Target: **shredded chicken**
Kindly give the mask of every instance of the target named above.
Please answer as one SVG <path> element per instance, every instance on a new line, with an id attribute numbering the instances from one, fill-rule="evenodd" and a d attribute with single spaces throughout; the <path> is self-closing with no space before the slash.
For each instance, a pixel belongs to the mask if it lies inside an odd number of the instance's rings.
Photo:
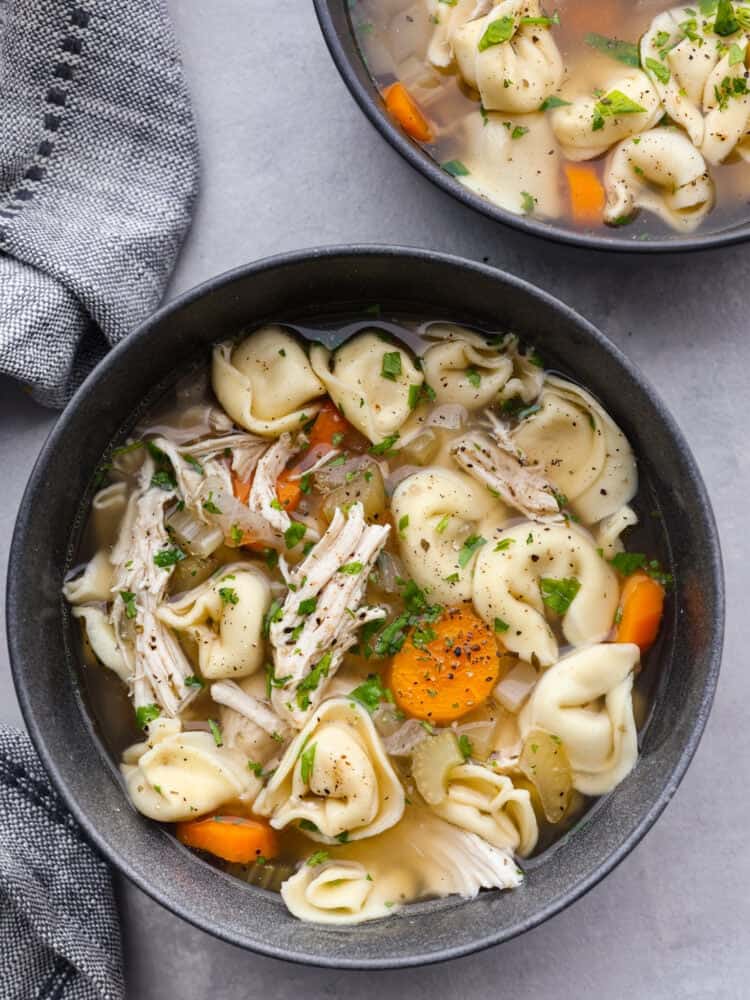
<path id="1" fill-rule="evenodd" d="M 159 551 L 170 549 L 170 541 L 164 525 L 164 507 L 175 498 L 175 493 L 150 486 L 155 464 L 148 456 L 141 469 L 138 488 L 131 499 L 112 558 L 115 569 L 113 589 L 114 599 L 111 618 L 118 644 L 128 665 L 136 708 L 156 703 L 170 716 L 176 716 L 195 696 L 197 689 L 189 687 L 184 681 L 195 672 L 173 633 L 153 613 L 165 594 L 172 567 L 161 568 L 153 559 Z"/>
<path id="2" fill-rule="evenodd" d="M 221 459 L 229 448 L 232 452 L 232 467 L 242 479 L 248 479 L 267 445 L 266 441 L 251 434 L 237 433 L 218 438 L 206 439 L 195 444 L 179 448 L 170 439 L 159 437 L 152 443 L 166 454 L 173 466 L 178 487 L 185 505 L 195 510 L 201 520 L 207 520 L 204 509 L 200 501 L 203 485 L 207 479 L 220 479 L 223 488 L 231 493 L 231 479 L 227 463 Z"/>
<path id="3" fill-rule="evenodd" d="M 246 692 L 234 681 L 224 680 L 211 684 L 211 696 L 214 701 L 231 709 L 240 714 L 260 727 L 270 736 L 288 737 L 289 733 L 288 727 L 270 707 L 258 698 Z"/>
<path id="4" fill-rule="evenodd" d="M 390 526 L 370 525 L 365 521 L 362 503 L 355 503 L 346 516 L 338 508 L 327 531 L 305 559 L 287 574 L 289 590 L 277 618 L 270 626 L 270 638 L 274 653 L 276 683 L 286 682 L 272 690 L 272 704 L 278 713 L 299 728 L 321 699 L 326 685 L 337 671 L 347 650 L 356 642 L 357 630 L 367 622 L 385 617 L 386 608 L 360 606 L 371 570 L 388 537 Z"/>
<path id="5" fill-rule="evenodd" d="M 276 491 L 276 482 L 290 459 L 298 451 L 298 446 L 293 444 L 291 435 L 287 433 L 281 435 L 278 441 L 267 450 L 257 464 L 248 502 L 249 509 L 261 515 L 279 534 L 283 534 L 291 525 L 291 520 L 287 512 L 280 507 Z"/>
<path id="6" fill-rule="evenodd" d="M 504 424 L 496 417 L 491 417 L 491 435 L 476 431 L 464 435 L 451 448 L 452 457 L 468 474 L 497 493 L 501 499 L 530 519 L 541 522 L 558 522 L 563 520 L 553 486 L 534 468 L 525 465 L 523 456 L 513 443 Z"/>

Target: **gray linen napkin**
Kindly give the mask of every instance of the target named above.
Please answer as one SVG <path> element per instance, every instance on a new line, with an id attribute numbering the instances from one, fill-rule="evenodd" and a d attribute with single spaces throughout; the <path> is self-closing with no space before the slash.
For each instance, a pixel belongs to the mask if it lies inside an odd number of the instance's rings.
<path id="1" fill-rule="evenodd" d="M 0 996 L 9 1000 L 122 1000 L 124 993 L 119 925 L 109 869 L 86 841 L 80 829 L 53 789 L 27 736 L 15 730 L 0 727 Z"/>
<path id="2" fill-rule="evenodd" d="M 39 403 L 62 406 L 94 363 L 158 304 L 188 227 L 198 179 L 198 148 L 189 98 L 164 0 L 0 0 L 0 371 L 26 383 Z"/>

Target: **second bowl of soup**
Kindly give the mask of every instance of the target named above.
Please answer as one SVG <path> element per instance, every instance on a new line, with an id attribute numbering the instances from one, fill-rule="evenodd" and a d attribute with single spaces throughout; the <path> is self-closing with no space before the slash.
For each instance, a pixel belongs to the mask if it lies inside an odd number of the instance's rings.
<path id="1" fill-rule="evenodd" d="M 725 2 L 678 7 L 662 2 L 636 5 L 620 0 L 594 4 L 564 0 L 549 12 L 534 0 L 354 0 L 316 0 L 323 31 L 345 80 L 372 121 L 410 162 L 457 198 L 495 218 L 542 235 L 594 247 L 621 249 L 697 249 L 747 238 L 750 188 L 750 95 L 748 64 L 750 6 Z"/>

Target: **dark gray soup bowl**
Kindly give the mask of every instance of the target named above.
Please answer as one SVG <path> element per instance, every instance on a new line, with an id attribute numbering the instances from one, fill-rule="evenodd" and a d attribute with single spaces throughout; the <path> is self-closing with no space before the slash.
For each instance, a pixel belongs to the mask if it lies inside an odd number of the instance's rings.
<path id="1" fill-rule="evenodd" d="M 248 265 L 204 284 L 164 307 L 112 352 L 86 381 L 54 428 L 39 457 L 22 502 L 11 551 L 7 601 L 9 641 L 15 683 L 28 729 L 57 788 L 97 848 L 135 884 L 181 917 L 230 942 L 274 957 L 338 968 L 385 968 L 415 965 L 464 955 L 509 939 L 551 917 L 602 879 L 640 840 L 672 797 L 696 748 L 708 716 L 719 669 L 723 627 L 723 582 L 717 533 L 702 480 L 680 431 L 644 377 L 604 336 L 568 307 L 519 279 L 476 263 L 415 249 L 345 247 L 299 252 Z M 598 801 L 582 824 L 529 866 L 525 886 L 512 893 L 486 892 L 472 902 L 436 901 L 409 906 L 389 919 L 339 931 L 300 923 L 287 913 L 278 897 L 225 876 L 186 850 L 163 828 L 142 818 L 129 805 L 79 685 L 71 625 L 59 594 L 73 555 L 99 463 L 134 423 L 145 402 L 166 388 L 189 363 L 208 358 L 209 344 L 254 324 L 341 312 L 350 315 L 375 303 L 392 310 L 515 330 L 536 345 L 551 366 L 569 370 L 598 395 L 631 439 L 665 525 L 664 557 L 671 562 L 677 586 L 668 606 L 658 671 L 660 683 L 636 770 L 611 794 Z"/>
<path id="2" fill-rule="evenodd" d="M 383 101 L 366 65 L 355 36 L 352 21 L 359 0 L 314 0 L 317 16 L 327 45 L 339 72 L 352 95 L 370 122 L 407 162 L 434 184 L 465 205 L 507 226 L 553 241 L 591 249 L 639 253 L 682 252 L 711 249 L 750 240 L 750 221 L 739 223 L 718 231 L 643 240 L 629 235 L 626 228 L 614 228 L 608 233 L 579 231 L 559 225 L 508 212 L 469 190 L 442 169 L 426 150 L 407 136 L 386 111 Z"/>

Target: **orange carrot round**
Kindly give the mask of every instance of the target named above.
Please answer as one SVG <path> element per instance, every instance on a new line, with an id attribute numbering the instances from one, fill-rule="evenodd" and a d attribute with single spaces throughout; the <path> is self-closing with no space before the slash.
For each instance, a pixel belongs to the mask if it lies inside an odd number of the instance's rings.
<path id="1" fill-rule="evenodd" d="M 410 716 L 439 724 L 450 723 L 476 708 L 487 698 L 498 678 L 499 666 L 498 646 L 494 634 L 484 621 L 476 615 L 469 603 L 448 610 L 437 622 L 412 630 L 401 649 L 394 657 L 390 670 L 390 684 L 398 707 Z"/>
<path id="2" fill-rule="evenodd" d="M 327 399 L 319 410 L 309 434 L 310 448 L 322 444 L 333 445 L 333 439 L 336 434 L 344 435 L 353 429 L 331 400 Z"/>
<path id="3" fill-rule="evenodd" d="M 432 130 L 428 121 L 407 88 L 401 82 L 396 82 L 384 89 L 383 96 L 387 110 L 409 136 L 420 142 L 431 142 L 433 138 Z"/>
<path id="4" fill-rule="evenodd" d="M 589 165 L 570 163 L 564 163 L 564 171 L 569 185 L 570 203 L 571 211 L 574 221 L 582 225 L 597 225 L 602 223 L 606 197 L 604 188 L 594 168 Z"/>
<path id="5" fill-rule="evenodd" d="M 223 815 L 217 815 L 191 821 L 179 822 L 176 827 L 176 834 L 181 843 L 207 852 L 226 861 L 248 864 L 260 857 L 267 859 L 277 856 L 279 850 L 277 836 L 267 823 L 239 816 Z"/>
<path id="6" fill-rule="evenodd" d="M 657 581 L 645 573 L 637 572 L 628 578 L 623 588 L 620 604 L 621 612 L 615 640 L 621 643 L 635 643 L 643 651 L 647 650 L 654 642 L 657 636 L 662 618 L 665 595 L 664 587 Z"/>

